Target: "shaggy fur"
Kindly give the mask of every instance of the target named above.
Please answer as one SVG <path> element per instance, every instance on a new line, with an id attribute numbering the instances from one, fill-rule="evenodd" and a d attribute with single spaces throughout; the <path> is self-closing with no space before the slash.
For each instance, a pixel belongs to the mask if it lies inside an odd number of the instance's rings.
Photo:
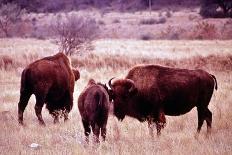
<path id="1" fill-rule="evenodd" d="M 34 94 L 36 98 L 35 111 L 38 118 L 40 124 L 45 125 L 41 114 L 42 108 L 45 102 L 47 108 L 54 118 L 54 123 L 59 121 L 58 120 L 59 113 L 60 109 L 63 113 L 66 121 L 68 118 L 68 114 L 72 108 L 73 104 L 73 95 L 75 80 L 79 80 L 80 74 L 78 70 L 72 69 L 70 61 L 67 56 L 62 53 L 59 53 L 55 55 L 43 58 L 32 63 L 23 70 L 21 77 L 20 100 L 18 104 L 18 120 L 20 124 L 23 124 L 23 113 L 28 103 L 28 101 L 31 95 Z"/>
<path id="2" fill-rule="evenodd" d="M 207 122 L 207 126 L 208 132 L 211 127 L 212 118 L 212 114 L 208 108 L 208 107 L 214 88 L 217 89 L 216 77 L 202 70 L 192 70 L 172 68 L 154 65 L 140 65 L 142 66 L 137 66 L 131 69 L 124 79 L 115 80 L 112 85 L 110 79 L 109 84 L 113 92 L 114 108 L 114 113 L 119 120 L 123 120 L 126 115 L 136 118 L 140 121 L 148 121 L 148 125 L 151 131 L 152 123 L 156 123 L 157 133 L 159 136 L 161 128 L 163 128 L 166 123 L 165 115 L 173 116 L 177 116 L 182 115 L 189 112 L 192 108 L 197 107 L 198 115 L 198 126 L 197 130 L 199 133 L 204 120 Z"/>
<path id="3" fill-rule="evenodd" d="M 110 104 L 109 100 L 109 96 L 106 89 L 103 84 L 95 83 L 94 79 L 90 79 L 85 89 L 83 90 L 78 99 L 78 106 L 82 119 L 83 126 L 85 131 L 84 131 L 86 138 L 86 139 L 88 143 L 88 138 L 91 131 L 90 127 L 91 125 L 92 129 L 95 139 L 96 142 L 99 142 L 99 137 L 100 131 L 101 129 L 101 135 L 103 139 L 104 140 L 105 140 L 106 134 L 106 128 Z"/>

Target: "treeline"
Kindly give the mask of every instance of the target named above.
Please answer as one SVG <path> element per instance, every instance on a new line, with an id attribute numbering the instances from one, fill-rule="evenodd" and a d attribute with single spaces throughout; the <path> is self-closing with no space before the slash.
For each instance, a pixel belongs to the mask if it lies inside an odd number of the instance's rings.
<path id="1" fill-rule="evenodd" d="M 15 3 L 20 6 L 20 7 L 32 12 L 57 12 L 63 10 L 68 10 L 66 11 L 84 9 L 91 7 L 100 8 L 112 7 L 110 8 L 121 11 L 126 11 L 146 9 L 147 9 L 150 5 L 152 9 L 158 9 L 161 7 L 168 7 L 172 6 L 185 7 L 190 7 L 199 6 L 200 2 L 200 0 L 193 0 L 195 1 L 189 0 L 0 0 L 0 4 L 13 3 L 11 2 Z"/>
<path id="2" fill-rule="evenodd" d="M 25 9 L 30 12 L 57 12 L 62 11 L 81 10 L 91 8 L 97 8 L 102 10 L 106 10 L 121 11 L 121 12 L 143 10 L 148 9 L 152 10 L 167 9 L 165 10 L 173 9 L 173 10 L 185 8 L 191 8 L 200 7 L 200 14 L 205 17 L 219 17 L 217 18 L 226 17 L 232 17 L 232 0 L 0 0 L 0 4 L 14 3 L 18 5 L 20 8 Z"/>
<path id="3" fill-rule="evenodd" d="M 201 0 L 201 6 L 200 13 L 203 17 L 207 17 L 222 18 L 228 17 L 232 18 L 232 0 Z"/>

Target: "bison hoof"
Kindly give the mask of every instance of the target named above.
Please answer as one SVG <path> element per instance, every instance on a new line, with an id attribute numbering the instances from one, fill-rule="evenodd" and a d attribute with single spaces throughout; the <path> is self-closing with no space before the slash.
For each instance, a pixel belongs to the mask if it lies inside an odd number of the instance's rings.
<path id="1" fill-rule="evenodd" d="M 54 124 L 55 124 L 59 123 L 59 119 L 54 119 Z"/>
<path id="2" fill-rule="evenodd" d="M 45 122 L 40 121 L 39 123 L 40 125 L 45 127 L 46 126 Z"/>
<path id="3" fill-rule="evenodd" d="M 69 121 L 69 119 L 67 118 L 65 118 L 64 121 L 65 122 Z"/>
<path id="4" fill-rule="evenodd" d="M 18 124 L 23 126 L 24 124 L 22 120 L 17 121 L 20 123 Z"/>

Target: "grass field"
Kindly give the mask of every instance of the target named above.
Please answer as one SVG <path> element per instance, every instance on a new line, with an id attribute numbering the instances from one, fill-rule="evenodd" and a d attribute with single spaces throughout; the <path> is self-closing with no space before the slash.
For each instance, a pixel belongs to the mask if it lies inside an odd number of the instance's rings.
<path id="1" fill-rule="evenodd" d="M 0 154 L 6 155 L 9 154 L 78 154 L 221 154 L 232 154 L 232 112 L 231 114 L 232 98 L 231 94 L 232 88 L 232 41 L 148 41 L 126 40 L 99 40 L 94 43 L 94 51 L 80 55 L 73 55 L 71 58 L 73 66 L 78 67 L 82 77 L 76 82 L 74 96 L 74 107 L 70 115 L 70 121 L 66 123 L 62 122 L 59 124 L 54 125 L 53 120 L 44 107 L 43 112 L 43 116 L 47 126 L 43 127 L 39 126 L 34 110 L 35 100 L 34 96 L 32 96 L 24 113 L 24 120 L 26 127 L 19 126 L 17 120 L 17 104 L 19 99 L 20 77 L 23 68 L 28 64 L 36 59 L 56 53 L 59 50 L 52 40 L 18 39 L 1 39 L 0 42 L 0 111 Z M 77 97 L 86 84 L 90 77 L 102 82 L 106 82 L 112 77 L 124 77 L 130 67 L 142 63 L 151 63 L 174 67 L 187 68 L 191 69 L 200 68 L 205 70 L 215 75 L 218 82 L 218 90 L 214 92 L 209 108 L 213 112 L 212 134 L 206 139 L 206 124 L 204 124 L 198 139 L 194 138 L 197 126 L 197 114 L 196 109 L 182 116 L 176 117 L 167 117 L 167 126 L 163 129 L 160 137 L 151 138 L 148 132 L 147 123 L 141 123 L 132 118 L 126 117 L 124 121 L 120 122 L 112 115 L 110 115 L 107 127 L 107 137 L 106 141 L 101 143 L 99 147 L 94 147 L 94 145 L 86 146 L 84 143 L 84 135 L 80 117 L 77 107 Z M 38 143 L 39 147 L 35 149 L 28 147 L 32 143 Z"/>

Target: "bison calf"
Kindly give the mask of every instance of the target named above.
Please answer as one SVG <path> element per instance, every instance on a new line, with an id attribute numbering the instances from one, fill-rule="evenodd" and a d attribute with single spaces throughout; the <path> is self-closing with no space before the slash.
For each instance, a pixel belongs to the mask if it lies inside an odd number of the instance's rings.
<path id="1" fill-rule="evenodd" d="M 87 143 L 89 140 L 89 135 L 91 132 L 90 126 L 91 126 L 94 136 L 95 142 L 99 142 L 99 137 L 100 131 L 101 129 L 101 135 L 103 139 L 104 140 L 105 140 L 106 134 L 106 126 L 108 117 L 109 109 L 109 96 L 107 92 L 107 88 L 106 86 L 99 83 L 97 83 L 92 79 L 90 79 L 86 87 L 80 95 L 78 99 L 78 106 L 80 114 L 82 118 L 82 121 Z"/>

